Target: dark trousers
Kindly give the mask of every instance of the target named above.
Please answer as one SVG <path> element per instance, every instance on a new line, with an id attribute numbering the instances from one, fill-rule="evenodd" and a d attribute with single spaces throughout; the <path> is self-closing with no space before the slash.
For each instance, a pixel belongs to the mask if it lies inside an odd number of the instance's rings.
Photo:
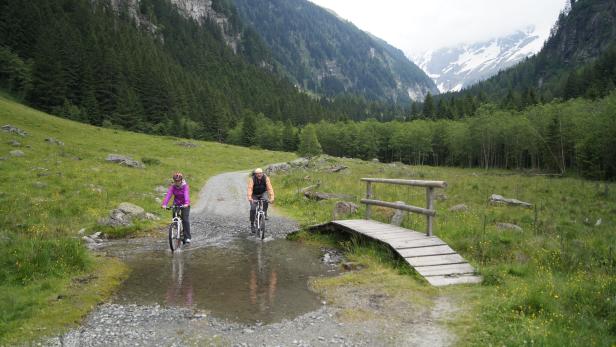
<path id="1" fill-rule="evenodd" d="M 265 199 L 263 209 L 266 214 L 267 214 L 268 205 L 267 198 L 268 198 L 266 193 L 262 193 L 264 194 L 256 195 L 252 195 L 253 203 L 252 201 L 250 212 L 250 221 L 252 226 L 254 224 L 257 205 L 260 198 Z"/>
<path id="2" fill-rule="evenodd" d="M 186 238 L 191 239 L 190 226 L 189 218 L 190 212 L 190 206 L 186 207 L 179 210 L 180 212 L 180 217 L 182 218 L 182 222 L 184 233 L 185 240 Z"/>

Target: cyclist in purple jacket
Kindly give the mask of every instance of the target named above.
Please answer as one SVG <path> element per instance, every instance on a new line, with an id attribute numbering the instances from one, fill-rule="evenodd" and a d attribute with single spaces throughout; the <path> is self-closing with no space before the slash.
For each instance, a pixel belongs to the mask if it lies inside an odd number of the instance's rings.
<path id="1" fill-rule="evenodd" d="M 190 208 L 190 200 L 189 187 L 186 181 L 185 181 L 181 172 L 176 172 L 173 176 L 174 183 L 170 186 L 162 204 L 162 208 L 166 209 L 169 201 L 172 195 L 174 196 L 174 205 L 182 207 L 180 210 L 184 232 L 184 238 L 183 242 L 187 244 L 191 242 L 191 238 L 189 218 Z"/>

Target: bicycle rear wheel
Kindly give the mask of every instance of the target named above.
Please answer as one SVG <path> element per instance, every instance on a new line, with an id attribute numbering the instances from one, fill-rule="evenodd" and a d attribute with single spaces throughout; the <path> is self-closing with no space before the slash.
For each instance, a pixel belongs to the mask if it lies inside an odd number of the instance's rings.
<path id="1" fill-rule="evenodd" d="M 181 239 L 179 227 L 177 223 L 171 223 L 169 226 L 169 234 L 168 232 L 169 245 L 172 252 L 180 248 L 181 244 Z"/>

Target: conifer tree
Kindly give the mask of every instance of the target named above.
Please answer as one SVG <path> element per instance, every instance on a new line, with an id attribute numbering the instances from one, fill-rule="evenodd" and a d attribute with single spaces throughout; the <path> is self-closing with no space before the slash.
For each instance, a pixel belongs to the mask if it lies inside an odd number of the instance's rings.
<path id="1" fill-rule="evenodd" d="M 315 127 L 314 125 L 310 124 L 305 127 L 302 131 L 300 135 L 300 141 L 298 149 L 298 152 L 300 155 L 310 157 L 318 155 L 322 153 L 322 148 L 318 140 Z"/>

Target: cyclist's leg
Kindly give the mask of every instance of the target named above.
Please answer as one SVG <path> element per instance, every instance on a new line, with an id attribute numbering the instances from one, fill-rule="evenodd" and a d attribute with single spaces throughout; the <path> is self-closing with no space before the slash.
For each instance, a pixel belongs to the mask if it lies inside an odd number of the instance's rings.
<path id="1" fill-rule="evenodd" d="M 254 225 L 256 208 L 257 206 L 257 202 L 258 197 L 257 195 L 253 195 L 252 197 L 253 201 L 251 204 L 250 209 L 250 221 L 251 225 Z"/>
<path id="2" fill-rule="evenodd" d="M 265 214 L 266 220 L 267 218 L 268 209 L 269 201 L 268 203 L 269 195 L 266 193 L 265 192 L 262 196 L 264 200 L 265 199 L 264 203 L 263 210 Z"/>
<path id="3" fill-rule="evenodd" d="M 191 239 L 190 226 L 189 216 L 190 214 L 190 206 L 185 208 L 181 209 L 181 215 L 185 239 Z"/>

